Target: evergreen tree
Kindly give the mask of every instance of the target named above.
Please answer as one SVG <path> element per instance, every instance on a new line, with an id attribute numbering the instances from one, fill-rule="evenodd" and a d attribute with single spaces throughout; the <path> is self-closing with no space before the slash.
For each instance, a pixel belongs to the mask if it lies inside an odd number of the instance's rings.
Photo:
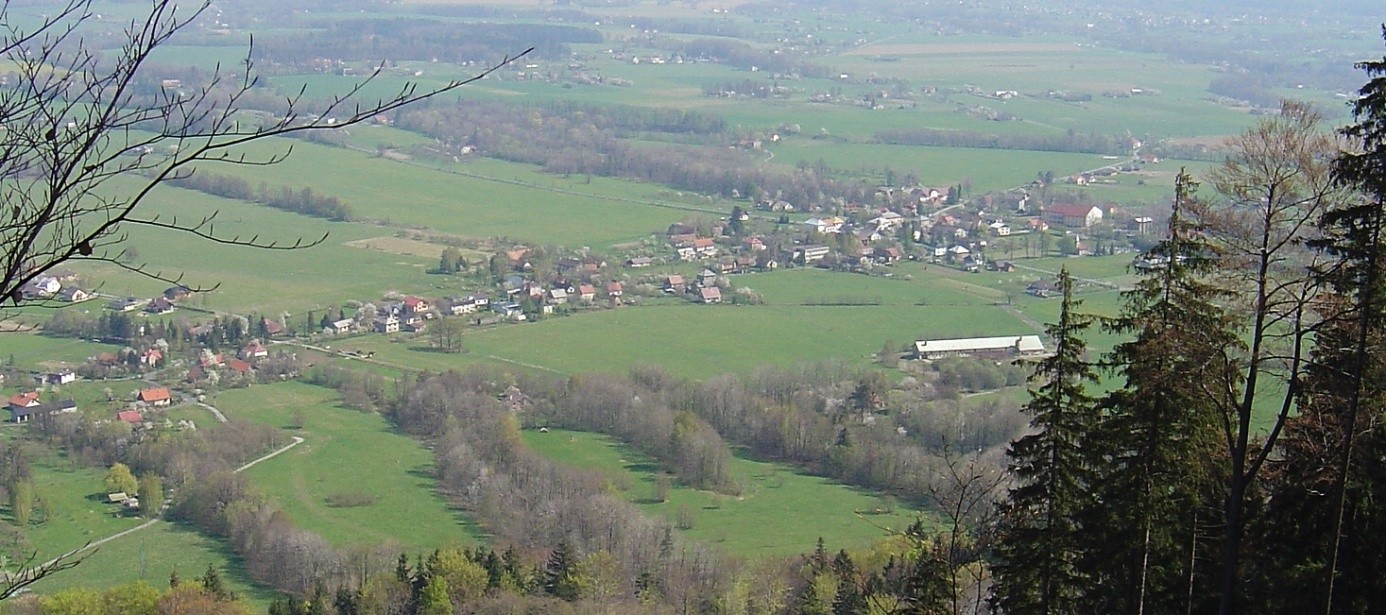
<path id="1" fill-rule="evenodd" d="M 1217 408 L 1201 393 L 1200 381 L 1219 368 L 1222 350 L 1238 345 L 1231 317 L 1215 303 L 1228 294 L 1199 277 L 1212 266 L 1211 247 L 1203 243 L 1181 215 L 1196 186 L 1183 171 L 1176 177 L 1176 193 L 1167 237 L 1148 253 L 1160 266 L 1149 269 L 1133 289 L 1124 293 L 1122 313 L 1103 324 L 1106 331 L 1130 339 L 1115 346 L 1106 362 L 1126 383 L 1103 399 L 1100 428 L 1088 451 L 1095 458 L 1091 505 L 1084 517 L 1090 556 L 1082 566 L 1092 578 L 1090 604 L 1094 612 L 1125 613 L 1190 611 L 1189 590 L 1199 559 L 1197 510 L 1209 502 L 1213 481 L 1209 460 L 1216 458 Z"/>
<path id="2" fill-rule="evenodd" d="M 1015 483 L 1002 507 L 1003 524 L 996 548 L 994 604 L 1008 614 L 1062 614 L 1078 612 L 1090 581 L 1079 568 L 1084 540 L 1077 518 L 1088 497 L 1090 461 L 1085 458 L 1085 439 L 1096 427 L 1094 403 L 1085 386 L 1097 377 L 1085 356 L 1086 345 L 1082 337 L 1094 320 L 1076 311 L 1081 302 L 1073 298 L 1073 279 L 1065 268 L 1058 275 L 1058 288 L 1062 295 L 1058 322 L 1045 328 L 1055 345 L 1053 354 L 1037 363 L 1034 378 L 1040 381 L 1025 408 L 1033 433 L 1014 441 L 1008 450 L 1009 468 Z"/>
<path id="3" fill-rule="evenodd" d="M 1386 338 L 1386 278 L 1383 274 L 1383 241 L 1386 237 L 1386 59 L 1357 64 L 1370 78 L 1354 105 L 1355 123 L 1342 130 L 1352 149 L 1339 155 L 1333 164 L 1334 180 L 1361 193 L 1361 199 L 1326 212 L 1319 223 L 1321 237 L 1312 243 L 1331 258 L 1317 273 L 1334 293 L 1320 301 L 1325 321 L 1314 337 L 1314 361 L 1307 371 L 1297 415 L 1286 423 L 1280 457 L 1271 474 L 1265 524 L 1258 533 L 1266 585 L 1251 595 L 1266 595 L 1266 612 L 1366 613 L 1386 610 L 1386 597 L 1379 580 L 1386 571 L 1386 516 L 1379 503 L 1386 493 L 1386 438 L 1377 427 L 1386 417 L 1386 364 L 1379 349 Z"/>
<path id="4" fill-rule="evenodd" d="M 575 599 L 575 588 L 572 583 L 572 573 L 577 559 L 571 548 L 566 541 L 560 541 L 550 554 L 544 569 L 543 589 L 546 593 L 567 600 Z"/>

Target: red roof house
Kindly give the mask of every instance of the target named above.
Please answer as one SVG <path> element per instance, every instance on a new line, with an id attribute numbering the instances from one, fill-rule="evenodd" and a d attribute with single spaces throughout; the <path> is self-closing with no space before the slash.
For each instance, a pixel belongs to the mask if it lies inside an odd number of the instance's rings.
<path id="1" fill-rule="evenodd" d="M 166 406 L 171 404 L 171 396 L 169 390 L 163 387 L 154 387 L 140 390 L 138 394 L 139 401 L 157 406 Z"/>

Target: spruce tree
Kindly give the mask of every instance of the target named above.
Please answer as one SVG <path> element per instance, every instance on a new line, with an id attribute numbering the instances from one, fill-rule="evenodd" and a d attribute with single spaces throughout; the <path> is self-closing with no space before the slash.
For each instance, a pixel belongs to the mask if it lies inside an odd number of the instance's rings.
<path id="1" fill-rule="evenodd" d="M 1118 316 L 1103 323 L 1104 330 L 1129 340 L 1116 345 L 1105 364 L 1124 380 L 1124 386 L 1102 398 L 1100 428 L 1088 453 L 1095 460 L 1092 503 L 1083 517 L 1087 526 L 1084 534 L 1091 548 L 1083 567 L 1092 578 L 1090 608 L 1103 613 L 1185 612 L 1191 609 L 1189 590 L 1200 561 L 1198 511 L 1202 505 L 1218 506 L 1208 495 L 1216 491 L 1210 461 L 1217 456 L 1218 408 L 1201 392 L 1201 382 L 1226 365 L 1220 359 L 1225 349 L 1238 345 L 1231 316 L 1215 303 L 1229 294 L 1201 278 L 1212 266 L 1211 251 L 1181 214 L 1197 187 L 1183 171 L 1176 177 L 1176 191 L 1167 236 L 1147 254 L 1152 263 L 1132 290 L 1123 293 L 1123 307 Z"/>
<path id="2" fill-rule="evenodd" d="M 1009 468 L 1015 484 L 1002 504 L 1002 526 L 995 552 L 995 581 L 993 602 L 1009 615 L 1078 613 L 1090 581 L 1080 569 L 1083 539 L 1078 519 L 1090 485 L 1086 439 L 1095 427 L 1094 401 L 1085 388 L 1097 378 L 1086 356 L 1086 345 L 1082 337 L 1094 320 L 1077 312 L 1080 302 L 1073 297 L 1073 279 L 1065 268 L 1057 277 L 1062 299 L 1058 321 L 1045 329 L 1054 343 L 1054 353 L 1038 362 L 1033 378 L 1039 382 L 1024 410 L 1030 417 L 1031 434 L 1014 441 L 1008 450 Z"/>

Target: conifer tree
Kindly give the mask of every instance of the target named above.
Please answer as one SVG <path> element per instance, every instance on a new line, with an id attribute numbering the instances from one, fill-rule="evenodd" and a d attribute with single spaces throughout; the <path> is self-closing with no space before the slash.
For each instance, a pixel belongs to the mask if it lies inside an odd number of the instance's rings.
<path id="1" fill-rule="evenodd" d="M 1092 608 L 1105 613 L 1176 612 L 1191 609 L 1188 589 L 1200 559 L 1198 511 L 1214 490 L 1210 461 L 1216 457 L 1217 409 L 1200 391 L 1199 382 L 1227 365 L 1220 359 L 1225 349 L 1238 345 L 1231 316 L 1215 303 L 1229 294 L 1200 277 L 1212 266 L 1212 248 L 1202 241 L 1182 215 L 1197 186 L 1183 171 L 1177 177 L 1167 238 L 1152 249 L 1146 259 L 1153 264 L 1133 289 L 1123 294 L 1123 309 L 1116 318 L 1104 322 L 1104 330 L 1127 338 L 1107 358 L 1107 365 L 1124 380 L 1124 386 L 1104 397 L 1099 435 L 1088 455 L 1101 457 L 1094 466 L 1093 498 L 1085 519 L 1091 557 L 1083 565 L 1092 577 Z"/>
<path id="2" fill-rule="evenodd" d="M 1058 321 L 1045 329 L 1055 345 L 1053 354 L 1037 363 L 1034 379 L 1040 381 L 1025 408 L 1033 432 L 1013 442 L 1008 452 L 1010 470 L 1015 483 L 1002 507 L 1002 526 L 996 549 L 994 604 L 1008 614 L 1054 614 L 1078 612 L 1090 581 L 1079 568 L 1083 541 L 1077 519 L 1090 487 L 1084 441 L 1095 426 L 1094 402 L 1085 385 L 1095 380 L 1095 372 L 1085 356 L 1086 345 L 1082 337 L 1094 320 L 1076 311 L 1081 302 L 1073 297 L 1073 279 L 1065 268 L 1057 277 L 1062 299 Z"/>

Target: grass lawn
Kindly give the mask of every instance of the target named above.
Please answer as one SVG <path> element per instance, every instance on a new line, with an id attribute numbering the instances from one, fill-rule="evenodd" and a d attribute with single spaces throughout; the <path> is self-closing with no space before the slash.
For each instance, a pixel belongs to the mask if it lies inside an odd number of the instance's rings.
<path id="1" fill-rule="evenodd" d="M 12 332 L 0 333 L 0 360 L 7 361 L 13 360 L 13 364 L 20 369 L 39 371 L 48 371 L 80 365 L 89 357 L 102 352 L 114 352 L 120 347 L 71 338 L 48 336 L 36 333 Z M 101 306 L 94 302 L 87 305 L 87 309 L 99 309 Z M 41 320 L 46 320 L 51 314 L 46 313 L 38 315 Z"/>
<path id="2" fill-rule="evenodd" d="M 292 382 L 221 392 L 211 402 L 232 420 L 249 420 L 287 429 L 297 413 L 303 419 L 303 429 L 290 431 L 307 440 L 285 454 L 246 471 L 254 483 L 278 502 L 300 528 L 318 533 L 336 545 L 390 543 L 412 551 L 430 550 L 441 546 L 474 544 L 483 538 L 479 528 L 448 505 L 434 491 L 431 453 L 412 438 L 393 432 L 381 416 L 338 407 L 334 390 Z M 372 500 L 368 505 L 334 506 L 327 501 L 332 495 L 365 494 Z"/>
<path id="3" fill-rule="evenodd" d="M 189 580 L 202 576 L 209 564 L 217 568 L 228 587 L 257 609 L 263 610 L 277 594 L 256 584 L 247 577 L 239 562 L 224 545 L 192 529 L 174 523 L 160 522 L 150 527 L 105 544 L 87 557 L 76 569 L 50 577 L 32 586 L 36 593 L 48 593 L 75 586 L 102 589 L 141 580 L 160 590 L 166 588 L 171 573 L 176 571 L 180 578 Z"/>
<path id="4" fill-rule="evenodd" d="M 647 457 L 604 435 L 563 430 L 542 433 L 530 429 L 522 434 L 529 447 L 553 460 L 570 465 L 601 470 L 609 476 L 624 498 L 635 503 L 648 513 L 662 515 L 675 522 L 681 514 L 692 519 L 692 528 L 683 531 L 690 538 L 719 545 L 733 555 L 748 557 L 769 557 L 811 552 L 819 536 L 836 548 L 862 548 L 882 538 L 891 530 L 902 530 L 920 513 L 905 506 L 889 504 L 882 497 L 820 477 L 806 475 L 784 465 L 738 458 L 733 460 L 733 472 L 745 491 L 740 497 L 723 496 L 672 485 L 665 502 L 652 502 L 657 466 Z M 880 512 L 892 507 L 893 513 Z"/>
<path id="5" fill-rule="evenodd" d="M 64 457 L 34 448 L 39 454 L 31 457 L 36 502 L 43 499 L 52 512 L 52 516 L 41 523 L 32 522 L 23 529 L 30 548 L 37 552 L 40 560 L 45 560 L 99 539 L 138 525 L 141 521 L 137 517 L 125 515 L 119 506 L 107 503 L 104 482 L 105 471 L 99 468 L 70 467 Z M 7 520 L 14 519 L 6 501 L 3 508 Z M 32 519 L 42 518 L 36 509 Z M 6 426 L 6 430 L 19 429 Z"/>

